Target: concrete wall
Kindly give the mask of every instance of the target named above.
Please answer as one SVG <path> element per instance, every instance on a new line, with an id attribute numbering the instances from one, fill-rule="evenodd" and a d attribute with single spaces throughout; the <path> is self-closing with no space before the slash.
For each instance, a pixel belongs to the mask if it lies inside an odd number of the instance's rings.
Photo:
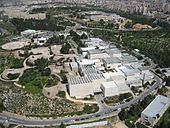
<path id="1" fill-rule="evenodd" d="M 142 113 L 141 116 L 141 121 L 146 124 L 149 123 L 152 127 L 155 123 L 156 121 L 156 117 L 155 120 L 153 117 L 149 117 Z"/>
<path id="2" fill-rule="evenodd" d="M 143 113 L 141 113 L 141 121 L 146 124 L 148 122 L 152 125 L 150 126 L 154 126 L 159 120 L 161 118 L 168 108 L 170 104 L 170 103 L 167 103 L 162 110 L 158 113 L 159 115 L 158 119 L 157 117 L 150 117 L 146 115 Z"/>
<path id="3" fill-rule="evenodd" d="M 90 54 L 88 53 L 87 55 L 88 59 L 95 59 L 106 58 L 110 57 L 107 53 L 103 53 L 95 54 Z"/>
<path id="4" fill-rule="evenodd" d="M 112 58 L 113 57 L 121 58 L 121 53 L 117 53 L 119 54 L 113 54 Z"/>
<path id="5" fill-rule="evenodd" d="M 87 97 L 91 94 L 92 95 L 94 95 L 94 91 L 97 90 L 101 90 L 100 87 L 102 81 L 103 83 L 104 79 L 97 79 L 99 80 L 95 80 L 91 83 L 87 83 L 74 85 L 69 85 L 69 92 L 71 97 L 82 98 Z"/>
<path id="6" fill-rule="evenodd" d="M 108 64 L 105 62 L 104 61 L 104 65 L 107 70 L 113 69 L 121 65 L 121 63 L 118 63 Z"/>
<path id="7" fill-rule="evenodd" d="M 111 87 L 107 87 L 103 85 L 101 85 L 101 87 L 104 97 L 111 97 L 112 96 L 119 95 L 119 92 L 118 87 L 113 86 Z"/>

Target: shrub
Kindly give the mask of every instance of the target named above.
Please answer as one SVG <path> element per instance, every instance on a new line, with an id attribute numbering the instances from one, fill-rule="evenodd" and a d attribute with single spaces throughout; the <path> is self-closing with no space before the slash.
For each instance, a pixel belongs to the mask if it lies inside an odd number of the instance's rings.
<path id="1" fill-rule="evenodd" d="M 13 74 L 10 73 L 6 76 L 11 80 L 13 80 L 18 78 L 20 74 L 21 73 L 17 73 Z"/>

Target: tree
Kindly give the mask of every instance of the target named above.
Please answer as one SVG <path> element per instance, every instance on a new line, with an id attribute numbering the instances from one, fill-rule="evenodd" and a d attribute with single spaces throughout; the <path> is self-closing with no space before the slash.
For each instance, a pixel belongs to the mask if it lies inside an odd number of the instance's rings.
<path id="1" fill-rule="evenodd" d="M 64 98 L 65 98 L 66 94 L 65 91 L 59 91 L 57 95 L 58 96 Z"/>
<path id="2" fill-rule="evenodd" d="M 102 19 L 100 19 L 100 24 L 103 24 L 104 22 L 104 20 Z"/>
<path id="3" fill-rule="evenodd" d="M 125 25 L 124 27 L 127 28 L 132 28 L 133 25 L 132 22 L 128 21 Z"/>
<path id="4" fill-rule="evenodd" d="M 159 70 L 158 68 L 155 72 L 159 74 L 161 74 L 160 68 Z"/>
<path id="5" fill-rule="evenodd" d="M 44 59 L 43 57 L 40 59 L 35 60 L 35 65 L 40 72 L 43 72 L 44 70 L 48 65 L 48 59 Z"/>
<path id="6" fill-rule="evenodd" d="M 64 44 L 65 40 L 64 39 L 64 35 L 60 35 L 62 36 L 54 36 L 50 38 L 47 40 L 47 44 L 56 44 L 57 45 Z"/>
<path id="7" fill-rule="evenodd" d="M 92 113 L 93 109 L 93 107 L 89 105 L 85 105 L 83 109 L 84 112 L 88 114 Z"/>
<path id="8" fill-rule="evenodd" d="M 61 83 L 62 82 L 63 83 L 67 83 L 67 81 L 68 83 L 67 78 L 65 74 L 66 72 L 63 70 L 60 71 L 60 75 L 62 79 Z"/>
<path id="9" fill-rule="evenodd" d="M 28 19 L 16 18 L 11 19 L 12 24 L 15 26 L 18 31 L 19 32 L 23 31 L 29 28 L 29 29 L 42 30 L 58 31 L 65 30 L 66 27 L 62 24 L 61 25 L 59 21 L 60 21 L 62 20 L 57 21 L 57 20 L 53 18 L 52 19 L 50 15 L 48 16 L 47 14 L 47 18 L 43 20 L 32 19 Z"/>
<path id="10" fill-rule="evenodd" d="M 132 85 L 131 90 L 135 93 L 139 92 L 138 91 L 137 87 L 133 86 Z"/>
<path id="11" fill-rule="evenodd" d="M 62 128 L 66 128 L 65 124 L 62 122 L 59 127 Z"/>
<path id="12" fill-rule="evenodd" d="M 51 73 L 51 69 L 49 68 L 45 68 L 42 74 L 42 75 L 47 76 L 49 76 Z"/>
<path id="13" fill-rule="evenodd" d="M 32 43 L 34 43 L 34 39 L 32 37 L 31 42 Z"/>
<path id="14" fill-rule="evenodd" d="M 11 80 L 13 80 L 18 78 L 20 74 L 21 73 L 17 73 L 13 74 L 10 73 L 6 76 Z"/>
<path id="15" fill-rule="evenodd" d="M 70 36 L 74 36 L 78 34 L 74 31 L 72 30 L 70 30 L 69 34 L 70 32 Z"/>
<path id="16" fill-rule="evenodd" d="M 166 84 L 166 86 L 170 86 L 170 76 L 165 78 Z"/>
<path id="17" fill-rule="evenodd" d="M 158 94 L 163 95 L 167 95 L 165 94 L 169 91 L 168 90 L 164 85 L 163 87 L 158 89 Z"/>
<path id="18" fill-rule="evenodd" d="M 119 101 L 123 101 L 123 100 L 131 97 L 133 95 L 130 93 L 126 93 L 124 94 L 120 94 L 119 97 Z"/>
<path id="19" fill-rule="evenodd" d="M 3 102 L 3 101 L 4 100 L 0 101 L 0 112 L 4 111 L 5 109 Z"/>
<path id="20" fill-rule="evenodd" d="M 84 32 L 81 36 L 81 39 L 87 39 L 88 37 Z"/>
<path id="21" fill-rule="evenodd" d="M 61 53 L 64 54 L 68 54 L 71 47 L 71 45 L 67 42 L 64 44 L 63 44 L 61 49 L 60 50 Z"/>
<path id="22" fill-rule="evenodd" d="M 63 35 L 59 36 L 59 38 L 60 40 L 64 40 L 65 39 L 64 35 Z"/>
<path id="23" fill-rule="evenodd" d="M 125 109 L 122 109 L 119 113 L 118 115 L 120 119 L 121 121 L 122 119 L 122 121 L 126 119 L 126 113 Z"/>

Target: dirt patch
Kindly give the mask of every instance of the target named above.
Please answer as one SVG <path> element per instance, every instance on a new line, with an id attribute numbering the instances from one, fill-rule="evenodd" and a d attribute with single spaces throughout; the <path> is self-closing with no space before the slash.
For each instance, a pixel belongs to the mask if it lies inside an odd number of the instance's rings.
<path id="1" fill-rule="evenodd" d="M 50 49 L 47 47 L 38 47 L 40 48 L 35 48 L 29 51 L 30 52 L 34 53 L 32 54 L 37 54 L 50 55 Z"/>
<path id="2" fill-rule="evenodd" d="M 10 42 L 3 45 L 2 44 L 2 49 L 9 50 L 14 50 L 22 48 L 25 46 L 30 45 L 29 40 L 19 40 L 21 41 Z"/>
<path id="3" fill-rule="evenodd" d="M 128 128 L 124 123 L 120 121 L 121 122 L 119 122 L 114 125 L 113 124 L 113 128 Z"/>
<path id="4" fill-rule="evenodd" d="M 137 23 L 138 24 L 133 25 L 133 29 L 151 29 L 152 27 L 148 25 L 145 25 Z"/>
<path id="5" fill-rule="evenodd" d="M 51 51 L 52 51 L 54 55 L 60 55 L 60 50 L 62 47 L 62 45 L 53 45 L 55 46 L 51 46 Z"/>
<path id="6" fill-rule="evenodd" d="M 24 6 L 20 7 L 16 7 L 16 5 L 14 9 L 14 7 L 6 7 L 1 9 L 4 10 L 5 13 L 11 18 L 16 18 L 20 17 L 18 18 L 31 19 L 45 19 L 46 17 L 45 13 L 31 14 L 28 13 L 28 11 L 25 11 L 25 7 Z"/>
<path id="7" fill-rule="evenodd" d="M 62 87 L 59 85 L 55 85 L 57 86 L 49 87 L 50 88 L 45 88 L 43 89 L 43 93 L 47 98 L 51 98 L 52 99 L 56 98 L 56 94 L 58 94 L 58 91 L 62 90 Z M 63 86 L 64 86 L 64 85 L 63 84 Z"/>

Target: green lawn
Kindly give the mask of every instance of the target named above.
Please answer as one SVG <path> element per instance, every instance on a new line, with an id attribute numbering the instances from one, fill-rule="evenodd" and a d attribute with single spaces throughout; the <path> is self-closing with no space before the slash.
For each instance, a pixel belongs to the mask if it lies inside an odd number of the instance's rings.
<path id="1" fill-rule="evenodd" d="M 57 85 L 59 80 L 58 77 L 56 77 L 52 75 L 46 76 L 42 75 L 42 73 L 35 68 L 31 69 L 29 69 L 25 70 L 23 74 L 19 79 L 19 84 L 22 84 L 20 85 L 25 86 L 25 90 L 30 93 L 36 94 L 37 93 L 42 93 L 42 90 L 44 86 L 49 87 L 56 85 Z"/>
<path id="2" fill-rule="evenodd" d="M 8 56 L 7 59 L 7 66 L 10 68 L 22 68 L 23 66 L 24 59 L 18 59 L 13 56 Z"/>

